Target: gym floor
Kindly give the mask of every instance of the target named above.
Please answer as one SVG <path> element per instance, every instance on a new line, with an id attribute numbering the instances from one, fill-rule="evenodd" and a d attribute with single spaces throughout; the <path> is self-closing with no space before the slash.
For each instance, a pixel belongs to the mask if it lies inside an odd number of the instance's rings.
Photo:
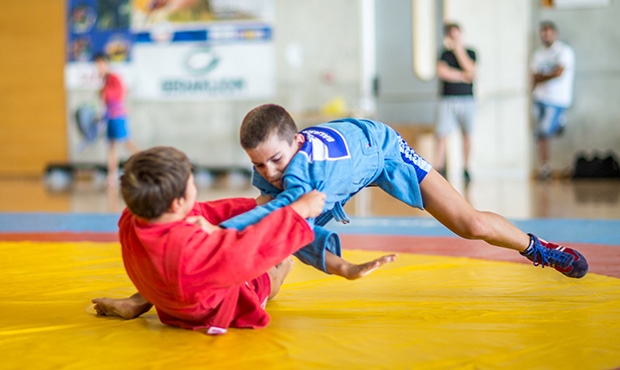
<path id="1" fill-rule="evenodd" d="M 468 189 L 459 189 L 476 208 L 501 213 L 524 230 L 581 250 L 590 262 L 590 273 L 581 280 L 568 279 L 550 268 L 534 267 L 515 252 L 459 239 L 423 212 L 402 205 L 375 189 L 367 189 L 353 199 L 346 209 L 353 218 L 351 225 L 332 225 L 342 235 L 346 258 L 359 262 L 391 251 L 399 254 L 396 261 L 360 280 L 350 281 L 323 274 L 297 262 L 277 299 L 267 305 L 273 321 L 262 330 L 231 330 L 221 338 L 164 326 L 158 321 L 154 310 L 133 321 L 96 317 L 89 300 L 99 296 L 124 297 L 135 292 L 123 269 L 116 233 L 116 222 L 123 205 L 118 194 L 82 178 L 67 190 L 51 191 L 39 180 L 5 180 L 0 180 L 0 275 L 5 282 L 0 289 L 0 347 L 4 356 L 2 368 L 162 368 L 172 366 L 188 369 L 212 365 L 221 368 L 402 368 L 431 369 L 558 368 L 603 369 L 619 368 L 620 302 L 620 181 L 583 181 L 475 180 Z M 238 180 L 222 179 L 209 188 L 199 188 L 199 200 L 257 194 Z"/>

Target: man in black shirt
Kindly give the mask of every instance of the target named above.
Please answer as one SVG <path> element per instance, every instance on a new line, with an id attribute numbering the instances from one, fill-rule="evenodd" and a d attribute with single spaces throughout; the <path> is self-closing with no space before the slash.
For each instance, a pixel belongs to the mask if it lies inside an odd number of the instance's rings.
<path id="1" fill-rule="evenodd" d="M 463 150 L 464 178 L 466 186 L 471 179 L 469 172 L 469 161 L 471 141 L 470 136 L 473 128 L 476 108 L 473 92 L 473 82 L 475 75 L 476 54 L 474 50 L 465 47 L 462 42 L 460 25 L 453 23 L 446 23 L 444 27 L 444 47 L 437 65 L 437 74 L 441 84 L 440 89 L 440 99 L 436 124 L 437 150 L 434 167 L 445 177 L 446 173 L 445 165 L 446 159 L 446 145 L 447 137 L 457 125 L 461 127 L 463 138 Z"/>

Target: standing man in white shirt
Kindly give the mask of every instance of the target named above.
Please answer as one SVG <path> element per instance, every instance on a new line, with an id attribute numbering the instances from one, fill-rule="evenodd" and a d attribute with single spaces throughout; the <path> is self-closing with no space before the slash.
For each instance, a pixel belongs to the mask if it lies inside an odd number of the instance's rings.
<path id="1" fill-rule="evenodd" d="M 542 45 L 535 51 L 531 63 L 531 73 L 533 84 L 533 108 L 534 130 L 537 140 L 540 167 L 538 173 L 539 179 L 548 179 L 551 174 L 551 167 L 549 161 L 549 140 L 561 132 L 565 124 L 564 114 L 566 109 L 571 106 L 573 94 L 573 84 L 575 69 L 575 55 L 572 47 L 557 39 L 558 33 L 557 28 L 552 21 L 542 21 L 539 28 Z"/>

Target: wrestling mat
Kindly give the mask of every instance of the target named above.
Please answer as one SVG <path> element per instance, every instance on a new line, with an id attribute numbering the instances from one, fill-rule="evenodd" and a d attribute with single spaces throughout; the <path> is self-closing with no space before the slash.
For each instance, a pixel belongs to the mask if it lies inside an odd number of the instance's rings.
<path id="1" fill-rule="evenodd" d="M 258 330 L 231 329 L 226 335 L 216 337 L 161 325 L 153 309 L 138 319 L 128 321 L 95 316 L 90 299 L 104 296 L 116 298 L 128 296 L 135 292 L 123 269 L 118 243 L 86 242 L 0 242 L 0 348 L 2 369 L 218 369 L 357 369 L 361 368 L 410 369 L 610 369 L 620 366 L 620 279 L 591 273 L 581 280 L 569 279 L 548 268 L 542 269 L 523 264 L 458 257 L 400 254 L 395 262 L 360 280 L 350 281 L 323 274 L 296 261 L 295 266 L 277 298 L 267 306 L 273 320 L 267 328 Z M 346 251 L 345 258 L 359 262 L 380 256 L 379 252 Z"/>

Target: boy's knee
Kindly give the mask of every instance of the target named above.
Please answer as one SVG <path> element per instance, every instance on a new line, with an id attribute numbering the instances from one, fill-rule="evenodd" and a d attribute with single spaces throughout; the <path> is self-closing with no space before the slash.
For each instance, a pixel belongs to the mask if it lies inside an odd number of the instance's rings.
<path id="1" fill-rule="evenodd" d="M 274 267 L 268 270 L 268 274 L 270 279 L 271 285 L 271 289 L 269 299 L 273 299 L 279 292 L 280 288 L 284 281 L 286 277 L 292 269 L 294 263 L 293 258 L 289 256 L 283 261 Z"/>
<path id="2" fill-rule="evenodd" d="M 480 213 L 476 213 L 474 217 L 471 217 L 467 219 L 465 227 L 461 236 L 466 239 L 470 239 L 475 240 L 480 239 L 484 239 L 487 234 L 487 228 L 484 219 Z"/>

